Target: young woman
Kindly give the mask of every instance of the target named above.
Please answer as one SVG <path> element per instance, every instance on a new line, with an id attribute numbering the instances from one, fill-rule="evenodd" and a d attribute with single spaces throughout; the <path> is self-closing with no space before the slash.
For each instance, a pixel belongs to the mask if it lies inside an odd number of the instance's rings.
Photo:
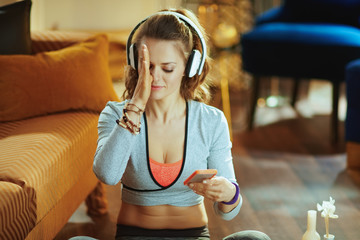
<path id="1" fill-rule="evenodd" d="M 118 218 L 116 239 L 164 239 L 177 237 L 183 239 L 209 239 L 208 220 L 203 201 L 204 197 L 213 201 L 216 214 L 229 221 L 237 215 L 242 204 L 242 199 L 234 173 L 228 127 L 226 119 L 221 111 L 205 104 L 209 99 L 209 93 L 205 79 L 209 70 L 204 33 L 194 14 L 186 10 L 172 10 L 157 13 L 149 17 L 137 25 L 130 35 L 127 46 L 128 68 L 125 81 L 126 89 L 123 102 L 109 102 L 100 116 L 98 127 L 99 139 L 93 167 L 96 175 L 103 183 L 114 185 L 122 181 L 122 203 Z M 195 171 L 200 169 L 217 169 L 217 176 L 200 182 L 184 185 L 183 181 Z M 227 239 L 269 239 L 266 235 L 259 232 L 239 232 Z"/>

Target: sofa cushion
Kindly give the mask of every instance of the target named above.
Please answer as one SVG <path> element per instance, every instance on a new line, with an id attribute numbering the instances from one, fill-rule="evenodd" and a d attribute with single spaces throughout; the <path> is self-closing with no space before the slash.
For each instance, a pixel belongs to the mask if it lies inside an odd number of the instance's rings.
<path id="1" fill-rule="evenodd" d="M 108 66 L 108 38 L 104 35 L 97 35 L 97 36 L 75 45 L 56 51 L 40 53 L 32 56 L 26 55 L 12 55 L 0 56 L 0 92 L 2 93 L 0 97 L 0 122 L 18 120 L 41 115 L 75 109 L 82 109 L 91 110 L 99 112 L 105 107 L 107 101 L 112 100 L 119 100 L 113 88 Z"/>
<path id="2" fill-rule="evenodd" d="M 0 54 L 31 54 L 30 22 L 31 0 L 25 0 L 23 1 L 12 1 L 15 3 L 5 5 L 0 7 L 0 31 L 1 35 L 0 40 Z"/>
<path id="3" fill-rule="evenodd" d="M 31 198 L 32 192 L 27 192 L 19 185 L 15 183 L 3 181 L 0 181 L 0 239 L 25 239 L 27 234 L 35 225 L 35 219 L 30 216 L 35 216 L 30 212 L 33 212 L 35 205 Z"/>
<path id="4" fill-rule="evenodd" d="M 32 211 L 27 215 L 20 217 L 29 217 L 37 223 L 41 221 L 48 212 L 52 209 L 61 201 L 64 196 L 79 180 L 85 174 L 92 173 L 92 168 L 93 158 L 96 148 L 98 113 L 82 111 L 75 111 L 50 115 L 24 120 L 9 122 L 0 124 L 0 181 L 16 183 L 27 193 L 32 192 L 30 202 L 32 202 Z M 67 208 L 62 211 L 72 211 Z"/>

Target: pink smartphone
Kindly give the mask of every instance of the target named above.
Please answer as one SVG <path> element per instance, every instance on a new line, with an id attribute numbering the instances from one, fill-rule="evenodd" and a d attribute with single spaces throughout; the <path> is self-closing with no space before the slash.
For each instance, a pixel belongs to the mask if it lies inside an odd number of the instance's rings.
<path id="1" fill-rule="evenodd" d="M 184 185 L 188 185 L 186 184 L 197 182 L 195 183 L 201 182 L 206 179 L 210 179 L 216 175 L 217 174 L 217 170 L 215 169 L 205 169 L 201 170 L 197 170 L 192 173 L 184 182 Z"/>

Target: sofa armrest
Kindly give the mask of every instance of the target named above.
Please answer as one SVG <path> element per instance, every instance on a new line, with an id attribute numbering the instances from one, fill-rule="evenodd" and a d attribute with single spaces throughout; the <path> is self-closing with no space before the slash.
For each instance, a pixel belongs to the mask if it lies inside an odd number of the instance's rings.
<path id="1" fill-rule="evenodd" d="M 124 76 L 124 69 L 126 65 L 126 43 L 127 37 L 131 31 L 127 30 L 123 30 L 116 32 L 93 31 L 95 32 L 87 31 L 60 31 L 45 30 L 41 31 L 31 31 L 32 49 L 32 53 L 35 54 L 41 52 L 49 51 L 53 51 L 65 48 L 76 43 L 81 42 L 97 34 L 107 34 L 109 41 L 109 67 L 111 76 L 114 81 L 122 80 Z"/>

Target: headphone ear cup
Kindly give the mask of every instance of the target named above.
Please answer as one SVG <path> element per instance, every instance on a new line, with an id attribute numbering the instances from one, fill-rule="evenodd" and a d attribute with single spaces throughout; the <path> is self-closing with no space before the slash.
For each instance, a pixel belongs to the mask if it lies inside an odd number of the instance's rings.
<path id="1" fill-rule="evenodd" d="M 199 50 L 193 50 L 188 59 L 187 64 L 185 70 L 186 76 L 190 78 L 194 76 L 198 71 L 200 65 L 201 59 L 201 54 Z"/>
<path id="2" fill-rule="evenodd" d="M 138 53 L 137 48 L 135 42 L 133 45 L 132 43 L 129 49 L 129 54 L 130 64 L 133 69 L 137 70 L 138 68 Z"/>

